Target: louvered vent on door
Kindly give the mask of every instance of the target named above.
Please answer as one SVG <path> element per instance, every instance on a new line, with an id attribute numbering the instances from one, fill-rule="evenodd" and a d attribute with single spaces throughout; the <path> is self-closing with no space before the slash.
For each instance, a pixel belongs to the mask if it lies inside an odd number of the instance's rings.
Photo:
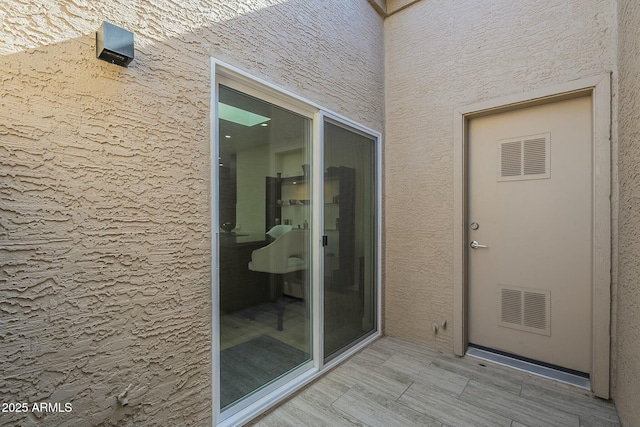
<path id="1" fill-rule="evenodd" d="M 498 166 L 497 177 L 498 181 L 506 181 L 539 179 L 550 178 L 550 134 L 544 134 L 498 141 Z"/>
<path id="2" fill-rule="evenodd" d="M 523 175 L 542 175 L 547 173 L 547 140 L 544 138 L 536 138 L 532 139 L 524 140 L 523 145 L 524 145 L 524 149 L 523 162 L 524 160 L 523 171 Z"/>
<path id="3" fill-rule="evenodd" d="M 520 176 L 522 173 L 522 143 L 520 140 L 515 142 L 509 142 L 502 144 L 501 149 L 500 165 L 501 167 L 501 177 L 505 177 Z"/>
<path id="4" fill-rule="evenodd" d="M 544 335 L 550 336 L 550 291 L 524 288 L 509 287 L 498 285 L 499 307 L 498 325 L 501 326 Z"/>

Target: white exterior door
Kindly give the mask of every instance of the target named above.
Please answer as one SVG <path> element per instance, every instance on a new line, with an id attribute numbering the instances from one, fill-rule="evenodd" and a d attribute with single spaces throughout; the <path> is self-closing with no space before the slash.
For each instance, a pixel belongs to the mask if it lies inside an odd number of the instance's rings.
<path id="1" fill-rule="evenodd" d="M 468 295 L 469 342 L 478 345 L 587 373 L 591 373 L 592 277 L 592 146 L 592 131 L 591 96 L 575 98 L 472 119 L 469 123 L 468 140 Z"/>

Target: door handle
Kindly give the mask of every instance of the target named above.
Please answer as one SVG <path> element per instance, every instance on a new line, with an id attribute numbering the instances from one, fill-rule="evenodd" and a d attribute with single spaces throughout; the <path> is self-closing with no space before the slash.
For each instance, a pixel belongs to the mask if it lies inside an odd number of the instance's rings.
<path id="1" fill-rule="evenodd" d="M 473 249 L 483 248 L 487 248 L 487 246 L 486 245 L 482 245 L 480 244 L 476 241 L 472 241 L 470 244 L 470 247 Z"/>

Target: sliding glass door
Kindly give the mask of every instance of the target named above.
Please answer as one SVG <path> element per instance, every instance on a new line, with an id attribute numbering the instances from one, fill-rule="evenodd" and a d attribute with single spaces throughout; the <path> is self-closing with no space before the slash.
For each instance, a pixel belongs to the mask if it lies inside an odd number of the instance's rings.
<path id="1" fill-rule="evenodd" d="M 338 362 L 379 331 L 378 295 L 378 137 L 328 118 L 328 114 L 316 107 L 264 84 L 253 84 L 249 78 L 227 70 L 216 76 L 215 121 L 213 222 L 215 226 L 214 267 L 214 395 L 216 400 L 216 423 L 231 425 L 247 422 L 248 412 L 256 411 L 320 374 L 324 368 Z"/>
<path id="2" fill-rule="evenodd" d="M 376 331 L 376 178 L 375 174 L 376 144 L 372 138 L 332 121 L 324 121 L 324 232 L 326 245 L 324 252 L 324 356 L 326 361 L 336 356 L 359 340 Z"/>
<path id="3" fill-rule="evenodd" d="M 218 190 L 219 246 L 220 406 L 222 410 L 250 396 L 311 359 L 310 288 L 310 245 L 309 228 L 311 213 L 309 173 L 311 134 L 311 119 L 220 84 L 218 99 Z"/>

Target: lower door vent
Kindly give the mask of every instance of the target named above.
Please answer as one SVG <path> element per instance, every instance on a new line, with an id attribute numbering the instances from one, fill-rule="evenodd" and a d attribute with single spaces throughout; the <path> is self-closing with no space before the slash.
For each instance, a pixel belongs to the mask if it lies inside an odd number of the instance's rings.
<path id="1" fill-rule="evenodd" d="M 501 326 L 544 335 L 550 336 L 550 291 L 544 290 L 525 288 L 521 288 L 498 285 L 498 304 L 499 310 L 498 325 Z"/>

